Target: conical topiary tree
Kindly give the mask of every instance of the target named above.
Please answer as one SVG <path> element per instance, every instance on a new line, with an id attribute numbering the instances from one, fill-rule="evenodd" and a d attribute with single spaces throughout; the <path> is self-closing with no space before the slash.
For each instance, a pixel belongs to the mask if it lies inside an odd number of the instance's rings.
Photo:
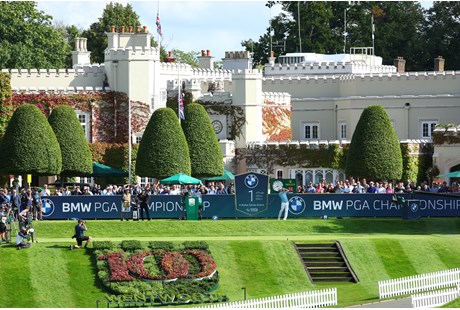
<path id="1" fill-rule="evenodd" d="M 402 172 L 402 157 L 399 142 L 386 111 L 382 106 L 374 105 L 364 109 L 355 129 L 349 148 L 346 167 L 346 175 L 351 176 L 377 180 L 381 179 L 392 180 L 397 180 L 401 178 Z"/>
<path id="2" fill-rule="evenodd" d="M 0 146 L 0 169 L 2 173 L 14 174 L 55 175 L 61 174 L 62 160 L 60 148 L 56 137 L 44 114 L 36 106 L 29 104 L 25 104 L 18 107 L 14 113 L 10 121 Z"/>
<path id="3" fill-rule="evenodd" d="M 222 152 L 216 135 L 212 125 L 208 114 L 202 105 L 195 103 L 193 103 L 186 106 L 184 111 L 185 119 L 182 123 L 182 127 L 188 144 L 190 156 L 192 176 L 197 178 L 217 176 L 222 176 L 224 172 L 224 166 Z"/>
<path id="4" fill-rule="evenodd" d="M 48 119 L 48 121 L 52 128 L 57 138 L 60 147 L 62 158 L 62 164 L 61 175 L 72 176 L 86 175 L 92 173 L 92 157 L 86 137 L 83 129 L 74 110 L 68 106 L 59 106 L 53 110 Z"/>
<path id="5" fill-rule="evenodd" d="M 143 177 L 150 177 L 158 179 L 162 179 L 180 173 L 191 174 L 191 170 L 189 152 L 186 139 L 182 130 L 177 116 L 171 108 L 158 108 L 152 115 L 142 137 L 137 155 L 136 164 L 136 175 Z"/>

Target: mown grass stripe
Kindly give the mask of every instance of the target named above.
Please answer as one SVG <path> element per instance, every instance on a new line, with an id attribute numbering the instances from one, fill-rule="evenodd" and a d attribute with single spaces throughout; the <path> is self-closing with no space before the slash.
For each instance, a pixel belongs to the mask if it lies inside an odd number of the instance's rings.
<path id="1" fill-rule="evenodd" d="M 247 298 L 256 298 L 271 295 L 272 290 L 277 281 L 276 276 L 273 272 L 273 268 L 278 268 L 266 260 L 268 259 L 264 255 L 263 245 L 261 241 L 255 241 L 235 242 L 231 241 L 230 244 L 234 252 L 239 254 L 235 257 L 237 264 L 237 270 L 247 290 Z"/>
<path id="2" fill-rule="evenodd" d="M 384 267 L 387 274 L 390 278 L 395 278 L 414 275 L 416 274 L 416 270 L 412 264 L 412 261 L 407 257 L 406 253 L 400 243 L 400 240 L 388 239 L 378 239 L 373 241 L 378 253 L 381 258 Z"/>
<path id="3" fill-rule="evenodd" d="M 67 262 L 61 246 L 45 246 L 33 244 L 29 251 L 30 257 L 28 264 L 31 271 L 30 276 L 32 286 L 35 292 L 34 295 L 38 304 L 42 307 L 69 307 L 69 303 L 73 300 L 73 293 L 70 284 L 71 281 L 67 269 Z"/>
<path id="4" fill-rule="evenodd" d="M 427 240 L 401 240 L 399 241 L 404 250 L 404 251 L 409 260 L 411 261 L 412 265 L 416 271 L 415 274 L 421 274 L 439 270 L 439 271 L 444 270 L 448 268 L 439 256 L 433 245 L 433 243 Z"/>
<path id="5" fill-rule="evenodd" d="M 36 292 L 32 285 L 30 277 L 32 270 L 28 263 L 30 259 L 30 253 L 27 249 L 18 251 L 12 243 L 11 245 L 3 245 L 1 249 L 0 284 L 0 308 L 32 308 L 37 306 L 36 296 Z"/>

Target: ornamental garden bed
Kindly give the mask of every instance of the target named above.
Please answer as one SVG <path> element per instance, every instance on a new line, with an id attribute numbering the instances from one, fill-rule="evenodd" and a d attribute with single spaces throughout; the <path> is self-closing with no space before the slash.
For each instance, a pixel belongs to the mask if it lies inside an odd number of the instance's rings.
<path id="1" fill-rule="evenodd" d="M 109 293 L 117 295 L 123 294 L 127 295 L 144 294 L 157 295 L 168 294 L 177 296 L 209 293 L 217 289 L 219 278 L 216 264 L 209 250 L 207 243 L 203 242 L 185 242 L 178 244 L 167 242 L 152 241 L 144 244 L 136 240 L 125 240 L 118 244 L 108 241 L 102 241 L 94 242 L 94 252 L 98 277 Z"/>

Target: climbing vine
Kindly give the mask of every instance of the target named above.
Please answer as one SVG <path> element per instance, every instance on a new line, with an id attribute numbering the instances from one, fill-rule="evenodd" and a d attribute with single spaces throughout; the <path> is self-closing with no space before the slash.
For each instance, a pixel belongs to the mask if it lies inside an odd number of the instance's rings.
<path id="1" fill-rule="evenodd" d="M 41 92 L 34 94 L 13 93 L 11 102 L 2 105 L 2 115 L 0 119 L 0 135 L 3 136 L 9 121 L 15 109 L 21 105 L 27 103 L 36 105 L 47 117 L 55 107 L 62 105 L 68 105 L 79 111 L 91 113 L 91 125 L 93 141 L 97 141 L 111 143 L 128 143 L 128 108 L 129 99 L 126 94 L 119 92 L 96 92 L 68 94 L 52 94 Z M 143 131 L 149 119 L 150 113 L 149 106 L 139 101 L 131 101 L 131 128 L 134 133 Z"/>

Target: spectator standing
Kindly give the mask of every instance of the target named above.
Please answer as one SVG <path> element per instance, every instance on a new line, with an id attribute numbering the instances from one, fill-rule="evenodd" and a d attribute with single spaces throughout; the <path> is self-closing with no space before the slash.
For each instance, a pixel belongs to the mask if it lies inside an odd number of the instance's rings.
<path id="1" fill-rule="evenodd" d="M 226 195 L 227 193 L 226 189 L 225 188 L 223 183 L 221 182 L 219 182 L 218 187 L 216 191 L 216 194 L 221 195 Z"/>
<path id="2" fill-rule="evenodd" d="M 32 202 L 34 219 L 42 221 L 43 220 L 42 209 L 42 202 L 40 194 L 38 192 L 37 188 L 34 188 L 32 192 Z"/>
<path id="3" fill-rule="evenodd" d="M 139 202 L 140 206 L 140 216 L 143 222 L 144 218 L 144 211 L 145 211 L 147 219 L 150 221 L 149 210 L 148 206 L 148 202 L 150 198 L 149 192 L 145 189 L 143 189 L 139 195 L 137 197 L 137 201 Z"/>
<path id="4" fill-rule="evenodd" d="M 370 183 L 369 181 L 369 186 L 367 190 L 367 193 L 377 193 L 378 191 L 376 187 L 375 188 L 374 183 L 372 180 Z"/>
<path id="5" fill-rule="evenodd" d="M 122 197 L 121 217 L 121 221 L 123 221 L 125 218 L 128 222 L 129 219 L 129 216 L 131 199 L 131 195 L 129 191 L 129 189 L 125 189 L 124 193 Z"/>
<path id="6" fill-rule="evenodd" d="M 43 187 L 42 191 L 40 192 L 40 196 L 43 197 L 50 196 L 51 194 L 47 184 L 44 184 Z"/>
<path id="7" fill-rule="evenodd" d="M 234 184 L 235 183 L 231 182 L 228 187 L 227 190 L 227 194 L 235 194 L 235 191 Z"/>

